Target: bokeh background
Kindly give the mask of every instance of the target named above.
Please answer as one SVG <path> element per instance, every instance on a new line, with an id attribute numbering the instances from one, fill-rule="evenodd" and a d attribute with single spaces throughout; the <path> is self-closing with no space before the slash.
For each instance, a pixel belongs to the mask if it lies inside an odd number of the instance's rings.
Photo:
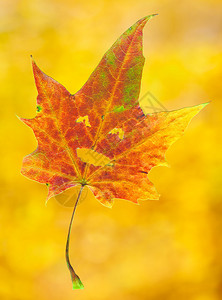
<path id="1" fill-rule="evenodd" d="M 222 242 L 221 238 L 222 222 L 221 167 L 222 71 L 222 2 L 214 0 L 179 1 L 173 0 L 74 0 L 0 0 L 0 133 L 1 140 L 0 155 L 0 300 L 59 300 L 63 299 L 134 300 L 176 300 L 180 299 L 199 300 L 222 300 Z M 20 174 L 22 158 L 34 150 L 37 145 L 32 131 L 17 119 L 16 115 L 30 118 L 35 116 L 37 94 L 32 74 L 30 58 L 31 53 L 39 66 L 48 74 L 60 82 L 72 93 L 80 89 L 98 63 L 104 53 L 125 30 L 139 19 L 151 13 L 160 13 L 144 28 L 144 54 L 146 58 L 142 83 L 141 96 L 149 91 L 169 110 L 211 101 L 209 105 L 194 118 L 184 136 L 166 153 L 171 168 L 162 167 L 154 168 L 149 177 L 155 184 L 161 196 L 160 201 L 144 201 L 139 206 L 117 200 L 112 210 L 103 207 L 89 194 L 78 207 L 71 238 L 71 259 L 76 270 L 85 285 L 85 289 L 73 291 L 64 256 L 66 237 L 72 209 L 63 206 L 53 199 L 45 207 L 46 187 L 27 179 Z"/>

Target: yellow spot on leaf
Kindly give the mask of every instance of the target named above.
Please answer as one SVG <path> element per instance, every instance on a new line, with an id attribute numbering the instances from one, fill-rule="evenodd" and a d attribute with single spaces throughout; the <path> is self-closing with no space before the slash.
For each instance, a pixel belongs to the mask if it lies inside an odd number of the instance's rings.
<path id="1" fill-rule="evenodd" d="M 108 133 L 113 134 L 118 134 L 119 138 L 122 139 L 123 139 L 124 135 L 124 131 L 120 128 L 115 128 L 113 129 Z"/>
<path id="2" fill-rule="evenodd" d="M 88 116 L 87 115 L 83 117 L 79 117 L 76 121 L 77 123 L 84 122 L 85 120 L 85 125 L 89 127 L 91 127 Z"/>
<path id="3" fill-rule="evenodd" d="M 77 155 L 83 162 L 92 164 L 95 166 L 104 166 L 110 163 L 110 158 L 106 157 L 106 156 L 95 151 L 91 149 L 85 148 L 77 148 Z"/>

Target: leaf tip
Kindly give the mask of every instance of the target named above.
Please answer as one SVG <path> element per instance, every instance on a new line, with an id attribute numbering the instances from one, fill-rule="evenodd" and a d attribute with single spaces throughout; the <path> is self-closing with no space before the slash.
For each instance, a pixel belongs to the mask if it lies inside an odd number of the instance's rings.
<path id="1" fill-rule="evenodd" d="M 145 16 L 142 20 L 144 20 L 146 22 L 153 18 L 154 17 L 158 15 L 157 13 L 155 14 L 153 14 Z"/>
<path id="2" fill-rule="evenodd" d="M 16 114 L 15 115 L 21 122 L 22 120 L 23 119 Z"/>
<path id="3" fill-rule="evenodd" d="M 203 108 L 211 103 L 211 101 L 208 102 L 200 104 L 202 107 Z"/>
<path id="4" fill-rule="evenodd" d="M 32 55 L 30 55 L 32 66 L 34 75 L 38 73 L 36 72 L 41 72 L 42 74 L 42 72 L 37 65 Z"/>
<path id="5" fill-rule="evenodd" d="M 28 126 L 31 127 L 31 125 L 32 119 L 28 119 L 20 117 L 16 115 L 17 118 L 22 122 Z"/>
<path id="6" fill-rule="evenodd" d="M 34 59 L 32 55 L 30 55 L 31 60 L 32 64 L 36 64 Z"/>
<path id="7" fill-rule="evenodd" d="M 145 26 L 148 21 L 157 15 L 159 14 L 150 14 L 152 15 L 148 15 L 137 21 L 135 25 L 140 26 L 142 26 L 142 28 Z"/>
<path id="8" fill-rule="evenodd" d="M 152 14 L 145 17 L 146 18 L 150 19 L 158 15 L 158 13 L 154 13 L 156 14 Z"/>
<path id="9" fill-rule="evenodd" d="M 210 104 L 210 102 L 206 102 L 206 103 L 199 104 L 193 107 L 195 110 L 196 108 L 196 115 L 198 113 L 209 104 Z"/>

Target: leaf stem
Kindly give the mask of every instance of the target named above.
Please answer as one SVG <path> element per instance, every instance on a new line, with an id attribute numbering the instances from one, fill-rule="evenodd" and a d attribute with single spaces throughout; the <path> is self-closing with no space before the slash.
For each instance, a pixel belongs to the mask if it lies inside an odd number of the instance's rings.
<path id="1" fill-rule="evenodd" d="M 69 227 L 67 239 L 66 246 L 66 259 L 67 265 L 69 269 L 71 276 L 71 278 L 73 286 L 73 290 L 76 289 L 83 289 L 84 287 L 84 286 L 81 281 L 79 277 L 75 272 L 70 262 L 69 255 L 69 247 L 71 230 L 74 217 L 77 205 L 79 201 L 82 191 L 84 187 L 84 185 L 82 185 L 79 192 L 75 205 L 73 211 L 70 222 Z"/>

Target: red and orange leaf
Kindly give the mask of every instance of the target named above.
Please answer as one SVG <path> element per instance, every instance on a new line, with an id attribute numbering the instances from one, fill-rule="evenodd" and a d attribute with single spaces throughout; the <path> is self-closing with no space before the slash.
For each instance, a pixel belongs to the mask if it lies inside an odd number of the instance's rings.
<path id="1" fill-rule="evenodd" d="M 87 177 L 97 168 L 85 163 L 77 156 L 77 148 L 98 149 L 98 153 L 102 147 L 107 148 L 117 138 L 115 134 L 108 134 L 113 128 L 120 127 L 123 122 L 134 115 L 136 119 L 138 114 L 143 115 L 142 111 L 139 107 L 138 101 L 144 58 L 142 52 L 142 30 L 145 24 L 153 16 L 149 16 L 140 20 L 126 31 L 114 44 L 104 56 L 101 61 L 84 86 L 75 95 L 71 95 L 63 86 L 42 72 L 33 60 L 33 71 L 38 92 L 37 103 L 37 116 L 32 119 L 20 119 L 25 123 L 32 128 L 38 141 L 38 148 L 31 154 L 25 157 L 23 161 L 22 174 L 32 179 L 42 183 L 46 183 L 49 187 L 48 199 L 64 191 L 68 188 L 81 184 L 87 184 Z M 104 200 L 102 203 L 109 202 Z"/>
<path id="2" fill-rule="evenodd" d="M 142 52 L 142 31 L 146 23 L 153 15 L 140 20 L 126 31 L 105 54 L 97 67 L 83 87 L 74 95 L 70 94 L 62 85 L 42 72 L 33 60 L 33 71 L 38 92 L 37 103 L 37 115 L 32 119 L 20 119 L 26 124 L 31 127 L 38 141 L 38 148 L 23 159 L 22 174 L 31 179 L 48 185 L 49 189 L 47 199 L 57 195 L 74 186 L 81 187 L 88 186 L 93 192 L 95 196 L 103 205 L 111 207 L 115 198 L 125 199 L 135 203 L 140 199 L 157 200 L 159 196 L 146 174 L 155 166 L 166 164 L 165 157 L 166 150 L 181 136 L 190 121 L 206 104 L 199 105 L 174 111 L 156 113 L 145 115 L 140 107 L 138 102 L 144 59 Z M 79 282 L 76 274 L 71 271 L 72 278 Z"/>

